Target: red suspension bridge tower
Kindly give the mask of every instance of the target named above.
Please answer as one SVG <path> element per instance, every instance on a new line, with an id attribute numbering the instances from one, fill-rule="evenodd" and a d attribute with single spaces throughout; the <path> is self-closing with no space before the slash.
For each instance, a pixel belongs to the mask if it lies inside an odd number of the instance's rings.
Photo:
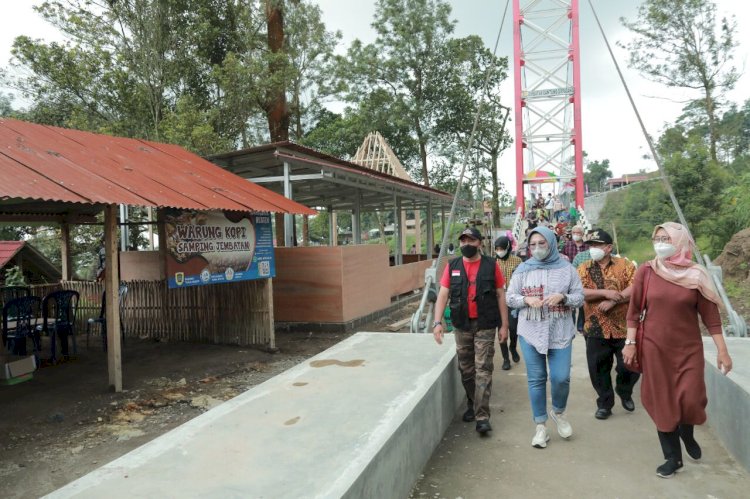
<path id="1" fill-rule="evenodd" d="M 519 214 L 525 212 L 524 200 L 533 186 L 548 183 L 556 183 L 558 193 L 574 191 L 575 206 L 582 209 L 584 201 L 583 166 L 582 158 L 579 22 L 579 0 L 513 0 L 513 26 L 514 48 L 516 177 L 516 206 Z"/>

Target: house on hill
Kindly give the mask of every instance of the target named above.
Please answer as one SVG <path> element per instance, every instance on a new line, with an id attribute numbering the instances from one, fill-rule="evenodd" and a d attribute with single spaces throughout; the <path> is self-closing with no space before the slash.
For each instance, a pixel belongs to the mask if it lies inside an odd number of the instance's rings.
<path id="1" fill-rule="evenodd" d="M 606 183 L 608 189 L 614 189 L 618 188 L 634 183 L 643 181 L 648 180 L 653 177 L 648 174 L 644 173 L 639 173 L 637 174 L 626 174 L 621 177 L 613 178 L 608 179 Z"/>

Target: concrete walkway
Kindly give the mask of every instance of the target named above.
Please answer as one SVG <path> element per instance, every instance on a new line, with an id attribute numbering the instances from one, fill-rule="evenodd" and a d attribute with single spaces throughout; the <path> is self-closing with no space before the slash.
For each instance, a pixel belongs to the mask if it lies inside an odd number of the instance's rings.
<path id="1" fill-rule="evenodd" d="M 654 425 L 640 404 L 639 384 L 634 395 L 637 407 L 635 413 L 627 413 L 619 404 L 615 406 L 613 416 L 604 421 L 595 420 L 596 397 L 589 380 L 585 359 L 585 346 L 582 336 L 574 341 L 573 360 L 568 415 L 574 430 L 574 436 L 567 442 L 559 437 L 552 422 L 548 421 L 551 439 L 546 450 L 531 447 L 534 427 L 531 417 L 523 359 L 509 371 L 499 370 L 502 360 L 498 350 L 495 360 L 495 371 L 491 403 L 493 431 L 489 437 L 480 438 L 474 429 L 474 424 L 461 422 L 463 407 L 459 410 L 410 497 L 488 498 L 686 498 L 725 499 L 750 497 L 750 474 L 736 462 L 718 440 L 709 424 L 696 428 L 696 437 L 703 449 L 703 460 L 695 462 L 685 455 L 685 469 L 670 480 L 655 476 L 655 469 L 663 460 Z"/>

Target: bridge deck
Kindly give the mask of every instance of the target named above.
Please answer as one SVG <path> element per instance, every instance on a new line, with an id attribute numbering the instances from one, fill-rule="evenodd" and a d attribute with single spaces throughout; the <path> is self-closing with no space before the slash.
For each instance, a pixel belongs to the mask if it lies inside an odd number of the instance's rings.
<path id="1" fill-rule="evenodd" d="M 492 497 L 557 498 L 615 497 L 620 498 L 733 498 L 748 497 L 750 474 L 727 450 L 718 439 L 714 420 L 696 429 L 696 438 L 702 445 L 704 458 L 697 463 L 685 455 L 685 470 L 670 480 L 658 478 L 654 470 L 663 460 L 654 425 L 640 404 L 639 384 L 633 397 L 637 406 L 635 413 L 627 413 L 619 404 L 615 406 L 613 416 L 604 421 L 595 419 L 596 397 L 588 377 L 583 339 L 579 337 L 574 341 L 570 393 L 568 411 L 575 435 L 567 442 L 557 435 L 552 422 L 548 422 L 551 439 L 546 449 L 536 449 L 530 445 L 534 430 L 531 419 L 523 360 L 509 371 L 495 370 L 491 404 L 494 433 L 488 438 L 479 438 L 472 425 L 461 422 L 458 412 L 412 493 L 412 497 L 488 498 Z M 741 384 L 748 371 L 747 361 L 750 357 L 750 339 L 741 339 L 745 344 L 729 344 L 738 371 L 728 378 Z M 736 422 L 735 439 L 748 438 L 750 414 Z M 711 408 L 723 412 L 731 411 L 725 396 L 723 406 Z M 712 363 L 714 356 L 707 348 L 707 359 Z M 742 390 L 746 397 L 750 387 L 748 383 Z"/>

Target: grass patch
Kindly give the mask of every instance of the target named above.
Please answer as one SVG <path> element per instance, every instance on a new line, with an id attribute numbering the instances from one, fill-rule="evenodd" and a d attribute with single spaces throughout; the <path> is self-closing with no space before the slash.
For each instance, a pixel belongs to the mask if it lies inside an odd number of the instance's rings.
<path id="1" fill-rule="evenodd" d="M 722 285 L 728 297 L 733 300 L 739 300 L 745 298 L 747 291 L 747 286 L 743 286 L 741 283 L 734 279 L 725 276 L 723 280 Z"/>
<path id="2" fill-rule="evenodd" d="M 639 240 L 637 241 L 619 241 L 620 256 L 624 256 L 640 264 L 654 258 L 654 252 L 652 242 L 649 240 Z"/>

